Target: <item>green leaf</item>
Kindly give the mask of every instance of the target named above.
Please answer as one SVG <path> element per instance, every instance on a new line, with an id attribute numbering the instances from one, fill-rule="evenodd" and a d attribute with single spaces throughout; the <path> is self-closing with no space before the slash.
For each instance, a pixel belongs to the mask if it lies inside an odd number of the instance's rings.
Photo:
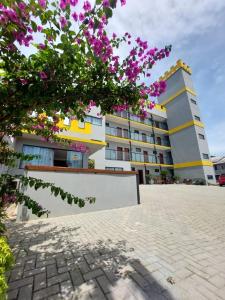
<path id="1" fill-rule="evenodd" d="M 34 32 L 38 31 L 37 30 L 37 24 L 33 21 L 31 21 L 31 26 Z"/>
<path id="2" fill-rule="evenodd" d="M 104 10 L 105 14 L 107 18 L 111 18 L 113 14 L 112 13 L 112 9 L 107 7 L 105 7 Z"/>
<path id="3" fill-rule="evenodd" d="M 100 5 L 102 2 L 102 0 L 96 0 L 96 5 Z"/>
<path id="4" fill-rule="evenodd" d="M 113 9 L 117 7 L 116 6 L 117 0 L 110 0 L 110 5 Z"/>

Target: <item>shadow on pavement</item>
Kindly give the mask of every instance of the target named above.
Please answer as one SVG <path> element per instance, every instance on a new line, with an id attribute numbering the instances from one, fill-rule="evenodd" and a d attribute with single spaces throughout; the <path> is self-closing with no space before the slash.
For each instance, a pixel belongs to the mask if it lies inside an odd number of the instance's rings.
<path id="1" fill-rule="evenodd" d="M 8 274 L 9 286 L 8 295 L 9 299 L 21 299 L 25 300 L 30 299 L 68 299 L 72 300 L 77 299 L 99 299 L 114 299 L 119 300 L 126 299 L 173 299 L 169 292 L 154 278 L 146 267 L 142 264 L 140 260 L 134 257 L 134 249 L 128 247 L 125 240 L 115 242 L 110 239 L 92 242 L 88 242 L 84 235 L 79 236 L 80 227 L 60 226 L 48 221 L 39 221 L 30 223 L 8 224 L 9 240 L 14 252 L 16 262 L 13 270 Z"/>

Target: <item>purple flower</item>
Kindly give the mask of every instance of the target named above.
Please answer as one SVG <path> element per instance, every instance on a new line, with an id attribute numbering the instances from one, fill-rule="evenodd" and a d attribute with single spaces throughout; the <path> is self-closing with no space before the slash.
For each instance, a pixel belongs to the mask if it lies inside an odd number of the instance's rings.
<path id="1" fill-rule="evenodd" d="M 74 20 L 74 21 L 78 21 L 78 16 L 76 12 L 75 11 L 72 15 L 72 16 Z"/>
<path id="2" fill-rule="evenodd" d="M 44 71 L 40 71 L 42 72 L 39 72 L 39 75 L 42 80 L 47 79 L 47 75 Z"/>
<path id="3" fill-rule="evenodd" d="M 78 0 L 70 0 L 70 4 L 73 6 L 76 6 L 78 2 Z"/>
<path id="4" fill-rule="evenodd" d="M 110 3 L 109 0 L 103 0 L 103 6 L 106 7 L 110 7 Z"/>
<path id="5" fill-rule="evenodd" d="M 42 43 L 41 43 L 38 45 L 39 49 L 44 50 L 46 47 L 46 45 Z"/>
<path id="6" fill-rule="evenodd" d="M 91 5 L 89 1 L 85 1 L 83 7 L 83 9 L 87 12 L 89 12 L 91 9 Z"/>
<path id="7" fill-rule="evenodd" d="M 126 0 L 121 0 L 121 6 L 127 5 L 126 4 Z"/>
<path id="8" fill-rule="evenodd" d="M 68 4 L 67 0 L 60 0 L 60 5 L 59 5 L 62 10 L 65 10 L 67 5 L 68 5 Z"/>
<path id="9" fill-rule="evenodd" d="M 20 2 L 19 1 L 18 6 L 20 9 L 21 10 L 23 11 L 26 7 L 26 4 L 24 2 Z"/>
<path id="10" fill-rule="evenodd" d="M 39 25 L 38 24 L 37 29 L 40 33 L 43 29 L 43 27 Z"/>
<path id="11" fill-rule="evenodd" d="M 38 0 L 39 5 L 43 8 L 47 7 L 46 6 L 46 0 Z"/>
<path id="12" fill-rule="evenodd" d="M 67 25 L 67 21 L 65 17 L 60 17 L 60 20 L 61 28 L 63 28 Z"/>
<path id="13" fill-rule="evenodd" d="M 26 79 L 21 78 L 20 81 L 22 84 L 22 85 L 26 85 L 28 82 L 28 80 Z"/>
<path id="14" fill-rule="evenodd" d="M 79 20 L 82 21 L 86 18 L 85 17 L 83 13 L 80 13 L 79 16 Z"/>

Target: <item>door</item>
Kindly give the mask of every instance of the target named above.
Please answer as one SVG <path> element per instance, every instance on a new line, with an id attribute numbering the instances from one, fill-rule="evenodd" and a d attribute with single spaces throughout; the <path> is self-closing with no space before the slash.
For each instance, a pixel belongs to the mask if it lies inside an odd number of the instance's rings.
<path id="1" fill-rule="evenodd" d="M 123 137 L 125 138 L 129 138 L 128 133 L 128 129 L 123 129 Z"/>
<path id="2" fill-rule="evenodd" d="M 161 145 L 161 137 L 157 137 L 157 144 L 160 145 Z"/>
<path id="3" fill-rule="evenodd" d="M 122 137 L 122 128 L 117 127 L 117 135 L 118 137 Z"/>
<path id="4" fill-rule="evenodd" d="M 130 160 L 129 149 L 130 148 L 124 148 L 124 159 L 125 161 L 129 161 Z"/>
<path id="5" fill-rule="evenodd" d="M 149 162 L 148 155 L 148 151 L 143 151 L 144 157 L 144 162 Z"/>
<path id="6" fill-rule="evenodd" d="M 117 147 L 117 160 L 123 160 L 123 148 L 121 147 Z"/>
<path id="7" fill-rule="evenodd" d="M 142 140 L 143 142 L 147 142 L 147 138 L 145 133 L 142 133 Z"/>
<path id="8" fill-rule="evenodd" d="M 161 152 L 159 155 L 159 160 L 160 164 L 164 164 L 164 160 L 163 155 Z"/>
<path id="9" fill-rule="evenodd" d="M 138 172 L 139 184 L 144 184 L 143 170 L 138 170 Z"/>

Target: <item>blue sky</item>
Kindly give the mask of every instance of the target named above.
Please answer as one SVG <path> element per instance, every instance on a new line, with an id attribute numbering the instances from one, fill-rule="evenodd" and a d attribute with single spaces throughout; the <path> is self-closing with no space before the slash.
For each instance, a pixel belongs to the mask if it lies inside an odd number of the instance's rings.
<path id="1" fill-rule="evenodd" d="M 224 30 L 225 26 L 225 0 L 157 0 L 127 0 L 127 5 L 122 8 L 117 8 L 109 25 L 111 31 L 122 34 L 127 31 L 148 41 L 150 45 L 160 47 L 169 44 L 173 44 L 173 49 L 170 58 L 159 63 L 157 67 L 153 70 L 153 78 L 156 79 L 168 69 L 180 58 L 192 68 L 194 85 L 197 92 L 203 122 L 205 123 L 209 146 L 211 155 L 225 155 L 225 34 Z"/>

